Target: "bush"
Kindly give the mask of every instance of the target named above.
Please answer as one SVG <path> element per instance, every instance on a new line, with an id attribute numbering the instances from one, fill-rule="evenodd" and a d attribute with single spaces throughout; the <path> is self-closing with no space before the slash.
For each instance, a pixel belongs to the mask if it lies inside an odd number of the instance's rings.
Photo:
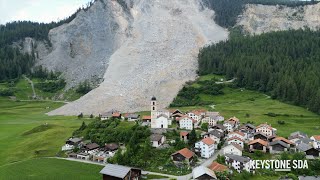
<path id="1" fill-rule="evenodd" d="M 14 94 L 14 90 L 11 88 L 3 88 L 1 89 L 0 90 L 0 96 L 13 96 Z"/>
<path id="2" fill-rule="evenodd" d="M 285 121 L 278 120 L 277 123 L 280 125 L 284 125 L 285 123 Z"/>

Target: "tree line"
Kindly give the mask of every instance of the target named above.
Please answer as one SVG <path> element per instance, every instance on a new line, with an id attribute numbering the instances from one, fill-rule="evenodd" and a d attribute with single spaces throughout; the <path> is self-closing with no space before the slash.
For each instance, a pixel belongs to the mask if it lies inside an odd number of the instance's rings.
<path id="1" fill-rule="evenodd" d="M 288 30 L 290 31 L 274 32 L 268 33 L 257 36 L 238 36 L 227 41 L 211 45 L 201 50 L 198 57 L 199 61 L 199 75 L 212 74 L 223 74 L 230 78 L 237 78 L 235 82 L 237 86 L 260 91 L 268 94 L 274 98 L 297 105 L 303 106 L 317 113 L 320 113 L 320 49 L 320 31 L 300 30 Z"/>

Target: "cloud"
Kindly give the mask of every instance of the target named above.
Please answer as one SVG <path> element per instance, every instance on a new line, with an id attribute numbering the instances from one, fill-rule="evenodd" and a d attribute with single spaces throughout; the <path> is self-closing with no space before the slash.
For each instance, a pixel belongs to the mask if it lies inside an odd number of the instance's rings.
<path id="1" fill-rule="evenodd" d="M 0 5 L 1 9 L 0 14 L 0 22 L 1 24 L 12 21 L 23 20 L 27 20 L 39 22 L 45 22 L 47 23 L 53 21 L 57 21 L 65 18 L 73 14 L 77 9 L 91 1 L 89 0 L 22 0 L 0 0 Z"/>

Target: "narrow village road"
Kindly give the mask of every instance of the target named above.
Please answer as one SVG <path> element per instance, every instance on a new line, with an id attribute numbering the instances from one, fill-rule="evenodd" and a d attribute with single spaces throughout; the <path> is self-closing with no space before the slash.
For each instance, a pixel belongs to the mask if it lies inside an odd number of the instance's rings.
<path id="1" fill-rule="evenodd" d="M 179 180 L 187 180 L 192 179 L 192 173 L 190 173 L 186 175 L 180 176 L 176 176 L 162 173 L 147 171 L 143 171 L 142 169 L 142 173 L 147 174 L 151 174 L 165 176 Z M 218 155 L 222 155 L 222 149 L 219 149 L 214 155 L 208 159 L 203 160 L 199 165 L 200 166 L 208 166 L 216 159 Z M 85 163 L 98 165 L 103 166 L 105 166 L 106 165 L 101 163 L 90 161 L 85 160 L 70 158 L 52 157 L 47 157 L 49 158 L 62 159 L 72 161 L 80 162 Z"/>

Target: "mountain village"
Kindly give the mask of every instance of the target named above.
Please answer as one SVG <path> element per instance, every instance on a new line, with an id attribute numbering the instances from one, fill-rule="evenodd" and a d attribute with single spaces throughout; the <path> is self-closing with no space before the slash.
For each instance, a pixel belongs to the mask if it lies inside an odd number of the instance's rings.
<path id="1" fill-rule="evenodd" d="M 107 121 L 114 118 L 124 121 L 135 122 L 142 126 L 150 127 L 152 133 L 150 137 L 150 143 L 153 148 L 168 148 L 175 140 L 166 138 L 165 133 L 169 131 L 175 130 L 179 131 L 180 141 L 189 142 L 191 132 L 197 130 L 200 139 L 190 148 L 184 148 L 170 155 L 171 161 L 178 167 L 186 166 L 193 171 L 189 178 L 198 179 L 218 179 L 216 173 L 222 173 L 247 172 L 254 173 L 255 169 L 250 166 L 250 162 L 251 158 L 245 155 L 249 153 L 280 154 L 285 152 L 290 153 L 303 152 L 307 159 L 314 159 L 320 157 L 320 134 L 311 136 L 299 131 L 291 133 L 289 137 L 285 137 L 277 136 L 277 130 L 266 122 L 257 126 L 249 123 L 242 122 L 236 117 L 231 117 L 226 119 L 218 112 L 213 112 L 200 109 L 184 112 L 178 109 L 170 110 L 157 108 L 157 101 L 156 97 L 151 97 L 150 108 L 151 112 L 150 116 L 141 116 L 135 113 L 122 113 L 115 110 L 103 113 L 98 117 L 102 121 Z M 66 152 L 69 159 L 76 159 L 82 161 L 87 161 L 106 164 L 104 168 L 100 172 L 104 179 L 139 179 L 147 175 L 147 172 L 137 168 L 108 163 L 107 160 L 115 155 L 119 149 L 125 150 L 125 145 L 119 142 L 115 142 L 106 144 L 102 147 L 89 139 L 85 139 L 82 137 L 70 137 L 62 148 L 62 151 Z M 217 157 L 224 157 L 224 162 L 217 163 Z M 207 124 L 207 131 L 203 131 L 202 124 Z M 163 167 L 159 167 L 160 172 Z"/>

